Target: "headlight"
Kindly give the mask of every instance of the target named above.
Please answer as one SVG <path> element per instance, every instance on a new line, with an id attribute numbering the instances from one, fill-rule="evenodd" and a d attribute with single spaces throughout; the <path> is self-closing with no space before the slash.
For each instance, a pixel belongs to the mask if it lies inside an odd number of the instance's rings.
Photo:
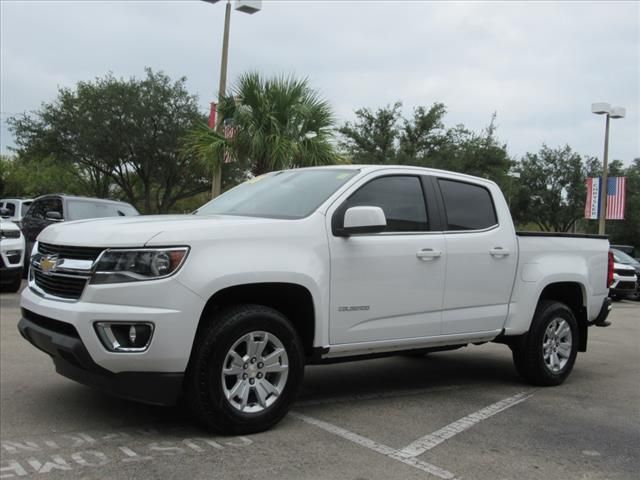
<path id="1" fill-rule="evenodd" d="M 174 274 L 182 265 L 189 251 L 188 247 L 173 248 L 131 249 L 120 249 L 106 250 L 99 258 L 95 267 L 91 283 L 98 284 L 123 283 L 127 282 L 142 281 L 164 278 Z"/>
<path id="2" fill-rule="evenodd" d="M 20 230 L 0 230 L 0 238 L 15 239 L 20 237 Z"/>

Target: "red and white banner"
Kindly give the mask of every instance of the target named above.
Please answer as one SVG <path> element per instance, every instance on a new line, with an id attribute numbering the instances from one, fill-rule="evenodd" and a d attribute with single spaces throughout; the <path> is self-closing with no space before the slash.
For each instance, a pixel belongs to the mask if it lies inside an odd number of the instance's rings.
<path id="1" fill-rule="evenodd" d="M 587 195 L 585 205 L 585 219 L 598 219 L 599 210 L 600 192 L 600 185 L 599 178 L 586 178 Z"/>

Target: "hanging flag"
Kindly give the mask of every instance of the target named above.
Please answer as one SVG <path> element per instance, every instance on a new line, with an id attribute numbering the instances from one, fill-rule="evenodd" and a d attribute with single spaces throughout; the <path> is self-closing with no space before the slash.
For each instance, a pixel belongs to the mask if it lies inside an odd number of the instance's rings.
<path id="1" fill-rule="evenodd" d="M 587 195 L 585 205 L 585 219 L 598 219 L 599 209 L 600 192 L 599 187 L 600 185 L 599 178 L 586 178 Z"/>
<path id="2" fill-rule="evenodd" d="M 210 129 L 214 129 L 216 125 L 216 116 L 217 106 L 215 102 L 211 102 L 210 107 L 210 113 L 208 122 L 208 126 Z"/>
<path id="3" fill-rule="evenodd" d="M 606 219 L 611 220 L 624 220 L 626 177 L 609 177 L 607 183 L 607 206 Z"/>
<path id="4" fill-rule="evenodd" d="M 224 125 L 223 132 L 225 140 L 232 140 L 236 136 L 237 130 L 233 122 L 233 119 L 224 119 Z M 225 148 L 223 162 L 226 163 L 231 163 L 234 159 L 231 152 L 229 148 Z"/>
<path id="5" fill-rule="evenodd" d="M 624 220 L 626 184 L 626 177 L 609 177 L 607 180 L 607 205 L 606 220 Z M 585 218 L 590 219 L 598 219 L 601 207 L 600 202 L 601 176 L 596 178 L 587 178 L 586 182 L 587 192 L 585 207 Z"/>

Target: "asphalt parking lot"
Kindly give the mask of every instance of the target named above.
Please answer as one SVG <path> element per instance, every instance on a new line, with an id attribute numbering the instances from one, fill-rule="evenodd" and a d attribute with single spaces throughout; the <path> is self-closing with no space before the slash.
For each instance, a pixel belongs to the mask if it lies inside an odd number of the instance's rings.
<path id="1" fill-rule="evenodd" d="M 16 329 L 19 313 L 18 294 L 0 294 L 0 478 L 125 478 L 148 479 L 173 478 L 208 479 L 424 479 L 638 479 L 640 470 L 640 302 L 622 301 L 614 304 L 611 328 L 591 328 L 588 353 L 579 355 L 573 374 L 562 387 L 533 388 L 519 381 L 512 364 L 510 352 L 505 346 L 491 344 L 417 358 L 397 357 L 307 368 L 302 393 L 292 412 L 272 431 L 246 437 L 220 437 L 201 430 L 178 408 L 150 407 L 113 398 L 56 375 L 49 358 L 26 343 Z"/>

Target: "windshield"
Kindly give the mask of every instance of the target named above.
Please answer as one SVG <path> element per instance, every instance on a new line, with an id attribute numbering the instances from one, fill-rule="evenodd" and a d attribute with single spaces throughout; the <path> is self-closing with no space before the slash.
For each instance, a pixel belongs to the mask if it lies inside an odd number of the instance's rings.
<path id="1" fill-rule="evenodd" d="M 624 264 L 635 265 L 640 263 L 632 257 L 625 253 L 621 251 L 616 249 L 612 249 L 613 254 L 615 262 Z"/>
<path id="2" fill-rule="evenodd" d="M 314 211 L 341 186 L 360 171 L 359 170 L 343 169 L 326 169 L 292 170 L 275 172 L 256 177 L 230 190 L 219 197 L 206 204 L 194 213 L 198 215 L 211 215 L 215 214 L 290 219 L 298 219 L 308 216 Z"/>
<path id="3" fill-rule="evenodd" d="M 69 200 L 67 203 L 68 220 L 75 220 L 96 218 L 139 215 L 135 208 L 125 203 L 111 203 L 95 202 L 80 200 Z"/>

